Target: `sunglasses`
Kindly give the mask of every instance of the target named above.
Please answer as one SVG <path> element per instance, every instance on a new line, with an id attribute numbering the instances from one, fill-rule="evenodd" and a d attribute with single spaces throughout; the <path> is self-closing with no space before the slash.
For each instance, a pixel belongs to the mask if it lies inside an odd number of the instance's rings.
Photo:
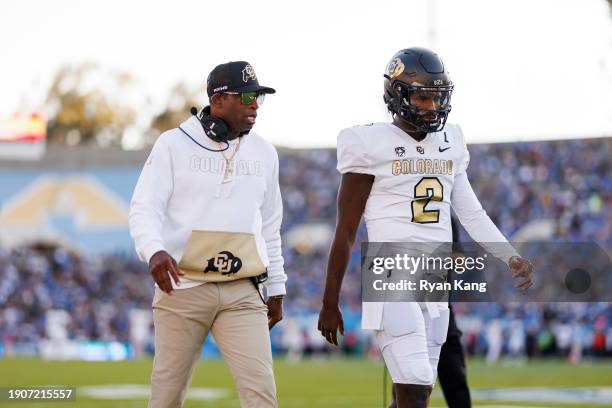
<path id="1" fill-rule="evenodd" d="M 236 92 L 223 92 L 226 94 L 236 95 L 240 95 L 241 99 L 241 103 L 245 105 L 250 105 L 256 100 L 258 105 L 262 105 L 265 99 L 265 95 L 264 93 L 252 92 L 246 92 L 242 93 Z"/>

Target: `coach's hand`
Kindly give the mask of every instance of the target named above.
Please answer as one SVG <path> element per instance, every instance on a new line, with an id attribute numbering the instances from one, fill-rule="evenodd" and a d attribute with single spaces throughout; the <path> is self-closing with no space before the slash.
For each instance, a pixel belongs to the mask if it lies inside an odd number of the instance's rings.
<path id="1" fill-rule="evenodd" d="M 326 340 L 330 343 L 337 346 L 339 343 L 337 333 L 339 329 L 341 335 L 344 336 L 344 327 L 342 314 L 338 305 L 330 306 L 324 305 L 320 311 L 318 323 L 318 329 Z"/>
<path id="2" fill-rule="evenodd" d="M 155 253 L 151 258 L 149 262 L 149 270 L 154 280 L 162 291 L 163 291 L 170 295 L 173 290 L 171 279 L 175 282 L 177 286 L 180 286 L 179 276 L 183 276 L 184 274 L 178 267 L 176 262 L 167 252 L 162 250 Z"/>
<path id="3" fill-rule="evenodd" d="M 282 320 L 283 316 L 283 296 L 273 296 L 268 298 L 266 304 L 268 308 L 268 318 L 269 330 L 277 323 Z"/>
<path id="4" fill-rule="evenodd" d="M 522 290 L 525 290 L 532 286 L 532 276 L 534 268 L 530 261 L 526 259 L 516 256 L 512 256 L 509 260 L 508 264 L 513 273 L 512 277 L 513 279 L 520 278 L 522 280 L 515 284 L 515 287 Z"/>

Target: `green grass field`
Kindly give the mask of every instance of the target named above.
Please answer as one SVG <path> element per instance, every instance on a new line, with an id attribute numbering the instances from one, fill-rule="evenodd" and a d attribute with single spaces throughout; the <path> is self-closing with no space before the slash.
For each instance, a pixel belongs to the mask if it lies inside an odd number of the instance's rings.
<path id="1" fill-rule="evenodd" d="M 556 407 L 575 408 L 612 406 L 612 361 L 607 361 L 572 366 L 562 361 L 538 361 L 523 365 L 499 364 L 490 366 L 479 360 L 471 360 L 468 365 L 468 375 L 476 407 Z M 0 363 L 0 386 L 22 386 L 59 385 L 77 387 L 77 401 L 73 403 L 10 402 L 0 403 L 0 407 L 29 408 L 49 406 L 68 406 L 104 408 L 117 407 L 126 408 L 146 406 L 146 397 L 142 395 L 148 383 L 152 360 L 112 362 L 46 361 L 35 359 L 2 359 Z M 293 363 L 281 359 L 274 361 L 280 407 L 326 407 L 339 408 L 382 407 L 382 363 L 356 359 L 309 360 Z M 199 363 L 190 388 L 194 392 L 184 405 L 189 408 L 204 407 L 240 407 L 229 370 L 222 360 L 207 360 Z M 496 392 L 510 389 L 513 396 L 518 391 L 531 390 L 533 400 L 525 399 L 519 401 L 515 398 L 496 400 Z M 595 394 L 608 398 L 608 402 L 568 402 L 578 394 L 591 397 Z M 446 407 L 437 384 L 430 407 Z M 141 396 L 121 397 L 121 391 L 139 391 Z M 92 390 L 111 395 L 114 399 L 108 399 L 92 394 Z M 555 402 L 544 402 L 549 394 L 557 395 Z"/>

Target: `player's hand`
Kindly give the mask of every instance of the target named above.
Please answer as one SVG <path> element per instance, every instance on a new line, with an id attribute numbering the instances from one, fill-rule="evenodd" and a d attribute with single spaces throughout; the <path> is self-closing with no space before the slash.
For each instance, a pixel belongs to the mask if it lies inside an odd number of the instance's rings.
<path id="1" fill-rule="evenodd" d="M 268 308 L 268 318 L 269 330 L 277 323 L 282 320 L 283 316 L 283 297 L 269 297 L 266 303 Z"/>
<path id="2" fill-rule="evenodd" d="M 326 340 L 330 343 L 337 346 L 339 343 L 337 333 L 339 329 L 341 335 L 344 336 L 344 327 L 342 314 L 338 305 L 332 306 L 326 306 L 324 305 L 320 311 L 318 323 L 318 329 Z"/>
<path id="3" fill-rule="evenodd" d="M 162 291 L 166 292 L 168 294 L 172 294 L 173 289 L 171 278 L 175 282 L 177 286 L 180 286 L 179 276 L 183 276 L 184 274 L 178 267 L 176 262 L 167 252 L 162 250 L 155 253 L 151 258 L 149 262 L 149 270 L 154 280 Z"/>
<path id="4" fill-rule="evenodd" d="M 512 279 L 521 278 L 519 282 L 515 284 L 515 287 L 522 290 L 526 290 L 533 285 L 532 278 L 534 268 L 530 261 L 526 259 L 516 256 L 510 258 L 508 265 L 513 272 Z"/>

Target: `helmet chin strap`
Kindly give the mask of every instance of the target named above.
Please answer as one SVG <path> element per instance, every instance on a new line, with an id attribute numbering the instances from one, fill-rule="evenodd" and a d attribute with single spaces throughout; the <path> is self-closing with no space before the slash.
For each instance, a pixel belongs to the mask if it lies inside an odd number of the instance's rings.
<path id="1" fill-rule="evenodd" d="M 394 114 L 393 117 L 395 118 L 399 118 L 402 124 L 406 125 L 411 129 L 401 128 L 403 130 L 416 140 L 419 141 L 423 140 L 427 135 L 428 132 L 426 132 L 418 128 L 412 123 L 404 118 L 403 115 L 398 114 Z"/>
<path id="2" fill-rule="evenodd" d="M 425 124 L 419 122 L 425 122 L 419 117 L 428 114 L 419 115 L 416 110 L 417 109 L 412 109 L 400 106 L 398 115 L 403 121 L 407 123 L 412 127 L 418 132 L 429 133 L 434 133 L 442 130 L 444 126 L 446 121 L 446 117 L 438 112 L 435 112 L 437 115 L 436 125 L 435 128 L 426 126 Z"/>

